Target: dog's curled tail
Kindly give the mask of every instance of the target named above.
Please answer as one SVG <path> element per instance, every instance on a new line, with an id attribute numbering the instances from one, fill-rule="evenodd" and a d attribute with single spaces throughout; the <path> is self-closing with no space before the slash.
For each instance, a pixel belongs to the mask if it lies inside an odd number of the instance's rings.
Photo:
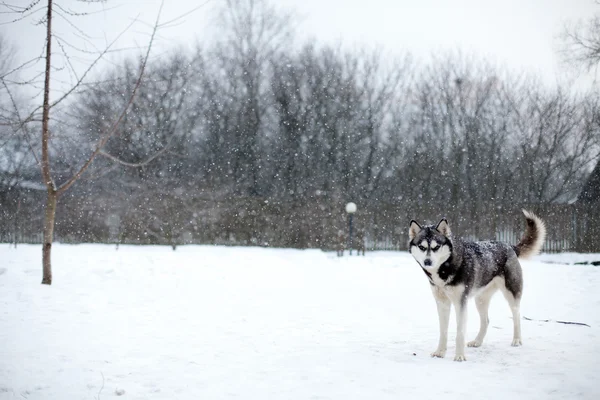
<path id="1" fill-rule="evenodd" d="M 525 259 L 537 255 L 541 249 L 544 243 L 546 235 L 546 227 L 544 222 L 535 214 L 526 210 L 522 210 L 527 224 L 525 233 L 518 244 L 513 247 L 519 259 Z"/>

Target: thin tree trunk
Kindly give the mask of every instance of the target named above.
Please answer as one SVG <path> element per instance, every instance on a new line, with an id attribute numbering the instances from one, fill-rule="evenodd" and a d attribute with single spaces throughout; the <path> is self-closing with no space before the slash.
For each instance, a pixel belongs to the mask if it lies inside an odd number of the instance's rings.
<path id="1" fill-rule="evenodd" d="M 57 201 L 58 195 L 56 191 L 49 188 L 48 192 L 44 223 L 43 242 L 43 277 L 42 284 L 46 284 L 51 285 L 52 281 L 51 258 L 51 253 L 53 238 Z"/>
<path id="2" fill-rule="evenodd" d="M 51 27 L 52 19 L 52 0 L 48 0 L 47 10 L 46 55 L 43 108 L 42 123 L 42 174 L 48 193 L 44 223 L 43 260 L 43 277 L 42 284 L 46 284 L 51 285 L 52 280 L 51 261 L 51 248 L 53 239 L 53 235 L 57 197 L 57 191 L 56 191 L 50 168 L 49 149 L 50 134 L 49 129 L 49 115 L 50 103 L 49 99 L 50 85 L 52 31 Z"/>

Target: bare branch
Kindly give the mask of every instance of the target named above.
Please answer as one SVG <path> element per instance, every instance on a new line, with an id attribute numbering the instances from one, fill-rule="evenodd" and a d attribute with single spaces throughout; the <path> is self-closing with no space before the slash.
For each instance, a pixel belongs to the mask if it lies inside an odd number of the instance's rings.
<path id="1" fill-rule="evenodd" d="M 41 57 L 36 57 L 29 60 L 14 68 L 8 72 L 0 76 L 0 79 L 3 79 L 8 76 L 20 70 L 33 63 L 35 63 L 39 61 Z"/>
<path id="2" fill-rule="evenodd" d="M 575 27 L 571 26 L 565 26 L 562 36 L 563 44 L 561 51 L 561 55 L 565 61 L 579 67 L 583 67 L 585 70 L 590 71 L 600 64 L 600 13 L 591 19 L 586 23 Z"/>
<path id="3" fill-rule="evenodd" d="M 67 63 L 70 68 L 69 72 L 73 74 L 74 75 L 76 80 L 79 81 L 79 79 L 76 71 L 74 67 L 71 62 L 71 60 L 66 51 L 62 41 L 57 37 L 57 42 L 64 56 Z"/>
<path id="4" fill-rule="evenodd" d="M 18 11 L 10 11 L 9 14 L 21 14 L 21 16 L 9 21 L 0 23 L 0 26 L 14 23 L 20 21 L 29 17 L 35 14 L 44 9 L 44 7 L 34 8 L 41 0 L 36 0 L 28 6 Z M 14 6 L 10 6 L 3 2 L 0 4 L 12 10 L 12 7 L 16 7 Z"/>
<path id="5" fill-rule="evenodd" d="M 164 4 L 164 0 L 161 4 L 152 33 L 146 53 L 142 61 L 139 74 L 130 97 L 127 103 L 123 109 L 119 117 L 108 131 L 97 143 L 93 152 L 88 159 L 77 172 L 58 189 L 58 194 L 62 194 L 77 181 L 88 168 L 96 157 L 102 150 L 110 138 L 114 135 L 125 116 L 134 99 L 141 84 L 154 40 L 159 24 L 160 17 Z"/>
<path id="6" fill-rule="evenodd" d="M 68 18 L 64 16 L 61 12 L 54 10 L 54 14 L 60 17 L 61 18 L 77 32 L 83 37 L 87 39 L 91 39 L 92 38 L 77 26 Z"/>
<path id="7" fill-rule="evenodd" d="M 170 142 L 160 150 L 145 160 L 137 163 L 133 163 L 127 162 L 116 157 L 103 151 L 100 151 L 99 155 L 101 155 L 124 166 L 131 167 L 142 167 L 147 165 L 151 162 L 159 157 L 163 154 L 167 152 L 170 146 Z"/>
<path id="8" fill-rule="evenodd" d="M 4 6 L 12 11 L 9 12 L 12 13 L 19 14 L 25 13 L 33 9 L 41 0 L 33 0 L 29 5 L 24 7 L 18 6 L 16 5 L 8 4 L 4 1 L 1 2 L 0 5 Z"/>
<path id="9" fill-rule="evenodd" d="M 78 81 L 62 96 L 57 100 L 53 102 L 49 107 L 52 108 L 59 104 L 64 100 L 79 87 L 82 82 L 88 74 L 101 59 L 105 56 L 108 51 L 117 41 L 136 21 L 135 19 L 106 47 L 90 65 L 86 70 Z M 149 46 L 147 54 L 149 54 L 150 47 Z M 152 36 L 151 41 L 155 38 Z"/>
<path id="10" fill-rule="evenodd" d="M 94 51 L 85 49 L 73 45 L 64 39 L 60 36 L 55 34 L 55 38 L 60 38 L 61 42 L 66 46 L 80 53 L 92 55 L 96 56 L 102 51 L 96 47 L 93 42 L 90 41 L 83 37 L 78 36 L 76 32 L 73 32 L 74 35 L 86 41 L 96 49 Z M 128 47 L 122 47 L 110 49 L 104 49 L 105 54 L 120 52 L 130 50 L 135 50 L 139 49 L 139 46 L 132 46 Z"/>
<path id="11" fill-rule="evenodd" d="M 57 9 L 58 8 L 67 15 L 75 17 L 86 16 L 94 15 L 100 13 L 104 13 L 107 11 L 109 11 L 117 9 L 121 7 L 122 6 L 118 5 L 111 7 L 107 7 L 109 8 L 103 7 L 103 10 L 84 12 L 76 12 L 70 9 L 66 9 L 58 4 L 56 4 Z M 95 3 L 93 2 L 89 2 L 89 1 L 86 3 Z"/>
<path id="12" fill-rule="evenodd" d="M 172 19 L 168 21 L 166 21 L 160 24 L 160 28 L 173 26 L 172 25 L 173 23 L 177 23 L 179 22 L 185 17 L 205 6 L 213 0 L 206 0 L 205 2 L 194 8 Z"/>

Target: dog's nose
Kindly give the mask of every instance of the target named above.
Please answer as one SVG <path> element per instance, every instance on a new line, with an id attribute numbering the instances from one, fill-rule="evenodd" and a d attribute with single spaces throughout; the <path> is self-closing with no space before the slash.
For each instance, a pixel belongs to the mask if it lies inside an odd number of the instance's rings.
<path id="1" fill-rule="evenodd" d="M 431 266 L 432 264 L 431 260 L 429 259 L 425 259 L 424 261 L 424 265 L 427 266 Z"/>

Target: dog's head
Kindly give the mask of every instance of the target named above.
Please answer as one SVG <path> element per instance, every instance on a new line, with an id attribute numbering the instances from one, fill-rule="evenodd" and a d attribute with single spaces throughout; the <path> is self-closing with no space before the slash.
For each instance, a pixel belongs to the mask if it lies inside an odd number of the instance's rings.
<path id="1" fill-rule="evenodd" d="M 409 248 L 410 252 L 420 265 L 427 270 L 436 270 L 450 257 L 452 250 L 451 231 L 447 221 L 444 217 L 436 226 L 421 226 L 414 220 L 411 221 L 409 229 L 409 239 L 410 237 Z"/>

